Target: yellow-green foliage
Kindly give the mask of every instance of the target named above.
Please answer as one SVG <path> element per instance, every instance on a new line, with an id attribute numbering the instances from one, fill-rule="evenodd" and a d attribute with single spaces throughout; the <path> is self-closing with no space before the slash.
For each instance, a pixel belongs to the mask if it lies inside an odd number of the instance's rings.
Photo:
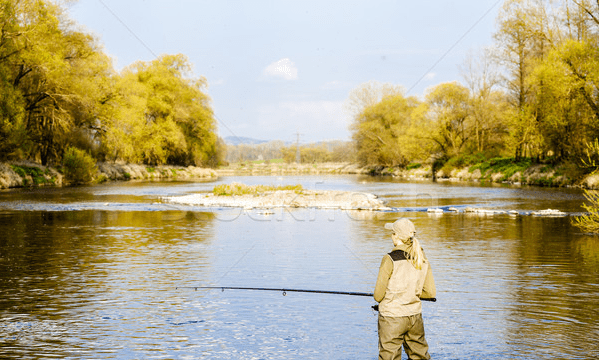
<path id="1" fill-rule="evenodd" d="M 167 163 L 202 166 L 216 166 L 218 162 L 217 155 L 217 137 L 214 132 L 215 128 L 215 121 L 206 91 L 206 80 L 202 78 L 195 79 L 190 77 L 192 66 L 185 55 L 164 55 L 150 62 L 137 62 L 125 69 L 117 79 L 117 90 L 121 95 L 115 117 L 104 136 L 103 151 L 110 158 L 119 158 L 131 162 L 142 162 L 150 165 Z"/>
<path id="2" fill-rule="evenodd" d="M 96 174 L 97 170 L 94 159 L 89 154 L 82 150 L 71 147 L 65 153 L 63 157 L 63 162 L 65 178 L 71 183 L 76 184 L 88 183 L 92 181 L 95 174 Z"/>
<path id="3" fill-rule="evenodd" d="M 112 66 L 112 61 L 94 36 L 80 31 L 80 26 L 68 19 L 68 7 L 62 1 L 38 0 L 0 1 L 0 159 L 22 158 L 39 161 L 43 164 L 62 161 L 61 156 L 70 146 L 85 150 L 97 159 L 150 164 L 168 164 L 207 166 L 218 166 L 225 146 L 217 144 L 216 123 L 207 93 L 206 78 L 193 76 L 191 64 L 185 55 L 162 55 L 151 61 L 134 63 L 118 73 Z"/>
<path id="4" fill-rule="evenodd" d="M 239 183 L 235 183 L 228 184 L 223 184 L 215 186 L 213 190 L 213 194 L 219 196 L 247 195 L 259 195 L 268 192 L 288 190 L 294 191 L 295 193 L 299 194 L 303 191 L 302 185 L 285 185 L 281 186 L 267 185 L 247 185 Z"/>
<path id="5" fill-rule="evenodd" d="M 418 143 L 419 147 L 415 147 L 415 132 L 418 115 L 420 114 L 419 101 L 413 97 L 406 97 L 399 94 L 383 98 L 380 102 L 365 108 L 356 118 L 352 125 L 353 139 L 356 145 L 358 161 L 364 165 L 373 164 L 387 166 L 405 166 L 414 158 L 418 158 L 424 147 L 422 143 Z"/>
<path id="6" fill-rule="evenodd" d="M 586 190 L 584 196 L 589 202 L 589 204 L 583 204 L 583 207 L 588 213 L 582 216 L 574 218 L 572 221 L 572 223 L 583 231 L 587 233 L 599 233 L 599 192 L 596 190 Z"/>

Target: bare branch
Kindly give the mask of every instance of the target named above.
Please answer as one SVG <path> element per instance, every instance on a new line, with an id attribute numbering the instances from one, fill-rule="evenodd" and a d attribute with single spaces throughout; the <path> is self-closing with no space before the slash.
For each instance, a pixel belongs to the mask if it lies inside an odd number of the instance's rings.
<path id="1" fill-rule="evenodd" d="M 575 4 L 582 8 L 585 12 L 589 14 L 592 19 L 594 20 L 597 25 L 599 24 L 599 20 L 598 17 L 595 16 L 595 14 L 582 4 L 576 1 L 577 0 L 572 0 Z"/>

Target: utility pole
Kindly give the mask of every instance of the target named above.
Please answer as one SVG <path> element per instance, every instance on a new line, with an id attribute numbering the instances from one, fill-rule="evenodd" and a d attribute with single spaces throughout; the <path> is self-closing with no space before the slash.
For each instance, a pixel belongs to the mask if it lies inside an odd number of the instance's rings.
<path id="1" fill-rule="evenodd" d="M 300 164 L 301 162 L 300 150 L 299 145 L 300 139 L 300 135 L 304 135 L 302 134 L 301 134 L 297 131 L 296 135 L 297 139 L 296 144 L 296 163 Z"/>

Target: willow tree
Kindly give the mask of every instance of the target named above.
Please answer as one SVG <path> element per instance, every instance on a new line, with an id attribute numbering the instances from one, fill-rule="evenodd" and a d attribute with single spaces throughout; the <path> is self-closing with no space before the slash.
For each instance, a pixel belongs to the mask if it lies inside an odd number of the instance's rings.
<path id="1" fill-rule="evenodd" d="M 24 111 L 24 103 L 20 92 L 13 86 L 14 78 L 14 65 L 20 52 L 24 49 L 25 45 L 20 42 L 19 38 L 23 36 L 24 29 L 20 23 L 19 18 L 21 12 L 17 5 L 14 1 L 0 1 L 0 24 L 2 31 L 0 31 L 0 158 L 3 160 L 8 157 L 13 156 L 22 141 L 22 136 L 17 136 L 23 127 Z"/>
<path id="2" fill-rule="evenodd" d="M 91 129 L 96 119 L 97 109 L 104 94 L 99 88 L 111 69 L 109 60 L 98 48 L 96 41 L 92 36 L 78 32 L 65 15 L 62 8 L 49 1 L 20 0 L 1 2 L 3 27 L 0 51 L 3 55 L 0 62 L 3 84 L 2 91 L 10 94 L 5 98 L 14 103 L 11 108 L 3 105 L 3 124 L 9 123 L 11 127 L 3 126 L 4 129 L 21 129 L 20 148 L 21 156 L 46 163 L 59 160 L 74 131 L 83 128 Z"/>
<path id="3" fill-rule="evenodd" d="M 426 102 L 430 111 L 428 115 L 430 123 L 429 130 L 429 138 L 436 143 L 439 151 L 446 159 L 460 154 L 467 143 L 473 135 L 475 130 L 474 123 L 470 110 L 470 96 L 469 89 L 455 81 L 450 83 L 442 83 L 430 89 L 426 95 Z"/>
<path id="4" fill-rule="evenodd" d="M 364 165 L 399 166 L 405 166 L 411 161 L 422 156 L 423 145 L 416 139 L 417 135 L 415 124 L 418 120 L 420 102 L 416 98 L 408 97 L 399 94 L 385 97 L 379 102 L 364 109 L 356 118 L 352 125 L 353 137 L 356 148 L 356 155 L 359 162 Z"/>
<path id="5" fill-rule="evenodd" d="M 164 55 L 150 62 L 137 62 L 125 69 L 121 74 L 117 82 L 118 104 L 104 134 L 103 150 L 109 159 L 122 159 L 128 161 L 152 164 L 216 165 L 218 157 L 217 137 L 215 133 L 216 126 L 209 99 L 205 92 L 206 80 L 202 78 L 192 78 L 191 73 L 191 65 L 184 55 Z"/>

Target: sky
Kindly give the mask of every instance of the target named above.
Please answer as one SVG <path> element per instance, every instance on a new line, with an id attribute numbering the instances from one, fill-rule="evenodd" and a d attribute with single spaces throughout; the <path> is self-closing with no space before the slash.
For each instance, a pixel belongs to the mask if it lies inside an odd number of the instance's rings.
<path id="1" fill-rule="evenodd" d="M 195 77 L 206 77 L 212 107 L 218 122 L 218 134 L 222 137 L 235 136 L 266 140 L 296 141 L 299 137 L 301 143 L 335 140 L 350 140 L 352 118 L 346 106 L 350 92 L 365 82 L 372 81 L 402 85 L 409 95 L 422 97 L 428 88 L 444 82 L 462 81 L 460 66 L 469 54 L 475 54 L 492 45 L 498 11 L 504 1 L 498 0 L 409 0 L 372 0 L 364 1 L 342 0 L 251 1 L 213 0 L 81 0 L 67 7 L 69 14 L 84 30 L 97 35 L 106 53 L 114 59 L 115 69 L 120 70 L 136 61 L 150 61 L 163 54 L 185 54 L 193 65 Z"/>

